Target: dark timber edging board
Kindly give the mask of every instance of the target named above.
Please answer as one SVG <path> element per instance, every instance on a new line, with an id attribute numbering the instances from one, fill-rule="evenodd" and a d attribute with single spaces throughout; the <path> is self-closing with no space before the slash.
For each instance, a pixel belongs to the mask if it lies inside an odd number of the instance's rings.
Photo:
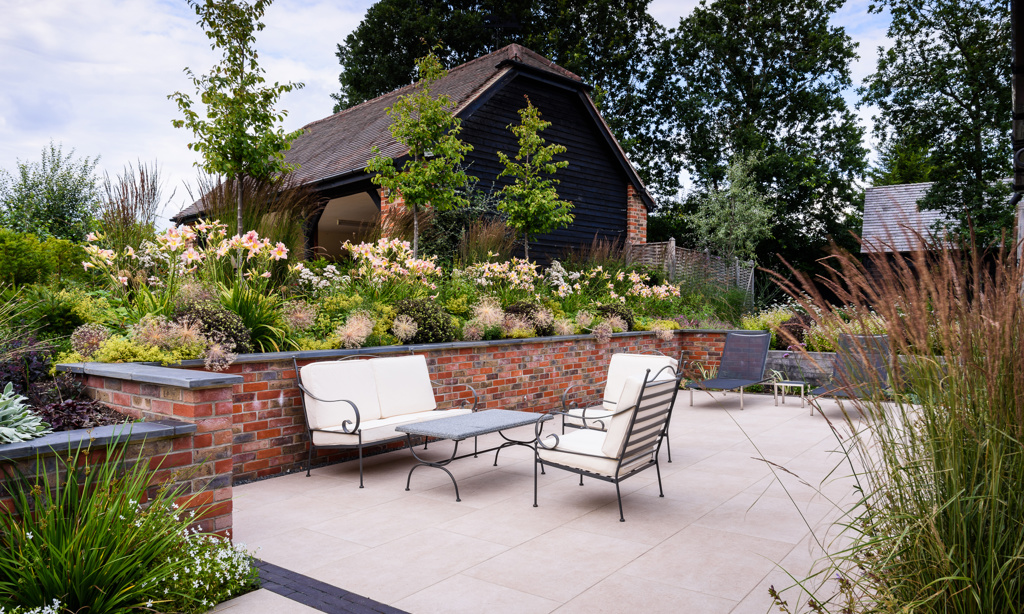
<path id="1" fill-rule="evenodd" d="M 356 594 L 261 560 L 255 560 L 254 563 L 259 570 L 261 587 L 282 596 L 329 614 L 409 614 L 404 611 Z"/>

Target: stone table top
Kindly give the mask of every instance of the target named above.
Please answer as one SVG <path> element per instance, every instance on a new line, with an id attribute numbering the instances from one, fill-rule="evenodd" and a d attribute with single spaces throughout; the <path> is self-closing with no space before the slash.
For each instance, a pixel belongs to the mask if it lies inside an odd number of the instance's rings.
<path id="1" fill-rule="evenodd" d="M 458 416 L 442 418 L 397 426 L 396 431 L 416 435 L 455 440 L 461 440 L 534 423 L 551 418 L 551 414 L 497 409 L 491 409 Z"/>

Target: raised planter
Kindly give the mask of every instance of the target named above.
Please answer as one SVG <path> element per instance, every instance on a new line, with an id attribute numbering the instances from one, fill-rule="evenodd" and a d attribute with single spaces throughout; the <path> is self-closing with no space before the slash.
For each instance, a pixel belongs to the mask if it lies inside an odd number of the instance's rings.
<path id="1" fill-rule="evenodd" d="M 815 386 L 825 385 L 831 376 L 835 357 L 835 352 L 809 352 L 803 353 L 795 351 L 769 350 L 766 366 L 766 375 L 770 376 L 772 371 L 776 371 L 782 374 L 785 379 L 806 381 Z"/>
<path id="2" fill-rule="evenodd" d="M 3 486 L 4 481 L 20 475 L 32 478 L 46 472 L 52 475 L 57 469 L 56 456 L 78 458 L 87 456 L 94 462 L 106 459 L 110 446 L 126 443 L 125 460 L 147 462 L 156 471 L 151 487 L 155 488 L 168 482 L 181 489 L 182 494 L 177 503 L 196 512 L 198 529 L 226 535 L 231 528 L 232 512 L 230 471 L 219 473 L 210 461 L 208 451 L 198 444 L 202 441 L 197 424 L 175 419 L 160 419 L 152 421 L 129 423 L 53 433 L 30 441 L 0 445 L 0 511 L 9 511 L 11 502 Z"/>
<path id="3" fill-rule="evenodd" d="M 201 361 L 189 361 L 175 368 L 136 364 L 102 364 L 90 363 L 59 365 L 58 369 L 78 374 L 84 379 L 91 396 L 124 413 L 150 420 L 172 418 L 196 424 L 198 444 L 211 451 L 217 476 L 227 471 L 237 483 L 304 468 L 308 447 L 307 430 L 295 378 L 293 358 L 301 365 L 353 355 L 423 354 L 428 361 L 439 407 L 445 407 L 471 396 L 466 384 L 472 385 L 480 395 L 481 407 L 544 411 L 559 407 L 559 394 L 571 384 L 583 384 L 592 401 L 598 398 L 612 353 L 657 351 L 673 356 L 717 366 L 727 331 L 711 330 L 677 330 L 671 340 L 662 340 L 653 332 L 617 333 L 607 343 L 598 343 L 592 335 L 580 335 L 511 340 L 377 347 L 348 350 L 268 353 L 241 355 L 225 373 L 205 373 Z M 316 457 L 318 463 L 331 462 L 352 457 L 352 452 L 325 451 Z"/>

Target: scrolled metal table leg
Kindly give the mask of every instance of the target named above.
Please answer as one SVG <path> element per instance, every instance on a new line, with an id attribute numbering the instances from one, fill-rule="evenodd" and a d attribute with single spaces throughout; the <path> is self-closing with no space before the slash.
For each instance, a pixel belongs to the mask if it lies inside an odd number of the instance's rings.
<path id="1" fill-rule="evenodd" d="M 411 435 L 407 435 L 407 439 L 409 444 L 409 448 L 415 459 L 419 462 L 411 468 L 408 474 L 407 479 L 406 491 L 410 491 L 411 477 L 416 468 L 423 466 L 427 466 L 440 469 L 447 473 L 453 484 L 455 491 L 457 502 L 461 502 L 457 482 L 454 475 L 445 467 L 454 460 L 457 455 L 459 441 L 456 439 L 451 458 L 438 462 L 426 460 L 417 455 L 415 449 L 412 445 Z"/>

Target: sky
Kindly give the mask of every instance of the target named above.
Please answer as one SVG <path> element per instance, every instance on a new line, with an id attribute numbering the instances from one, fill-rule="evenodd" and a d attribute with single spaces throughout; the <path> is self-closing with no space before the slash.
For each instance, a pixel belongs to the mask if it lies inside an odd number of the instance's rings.
<path id="1" fill-rule="evenodd" d="M 188 149 L 191 131 L 172 128 L 171 121 L 181 116 L 168 95 L 177 91 L 196 96 L 182 69 L 188 65 L 197 74 L 206 73 L 220 57 L 210 46 L 186 0 L 0 0 L 0 167 L 13 173 L 18 161 L 37 161 L 50 140 L 79 157 L 99 158 L 98 172 L 115 176 L 129 163 L 158 163 L 164 188 L 166 218 L 191 200 L 185 186 L 195 184 L 197 155 Z M 290 131 L 331 114 L 339 69 L 335 48 L 359 23 L 373 0 L 276 0 L 264 15 L 265 30 L 257 34 L 256 45 L 269 82 L 304 82 L 305 88 L 283 95 L 278 108 L 289 112 L 283 126 Z M 860 58 L 851 68 L 855 86 L 874 70 L 878 45 L 886 45 L 887 17 L 867 14 L 868 0 L 849 0 L 831 21 L 842 26 L 859 45 Z M 666 27 L 673 27 L 698 4 L 696 0 L 652 0 L 648 12 Z M 870 129 L 871 108 L 858 110 L 863 125 Z M 846 97 L 851 104 L 857 99 L 851 90 Z"/>

